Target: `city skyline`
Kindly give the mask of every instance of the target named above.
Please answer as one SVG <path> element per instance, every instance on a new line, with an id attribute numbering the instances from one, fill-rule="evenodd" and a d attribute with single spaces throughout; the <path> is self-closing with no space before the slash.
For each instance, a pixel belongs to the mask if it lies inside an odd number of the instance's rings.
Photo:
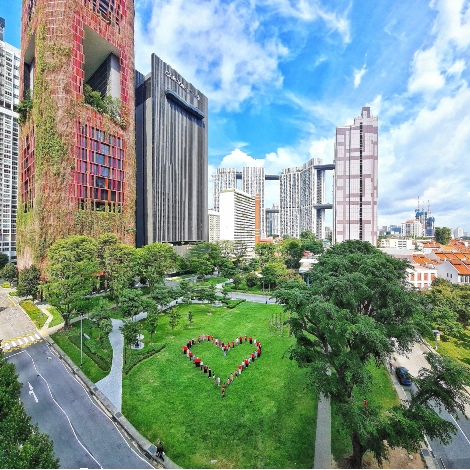
<path id="1" fill-rule="evenodd" d="M 469 194 L 466 178 L 470 164 L 464 155 L 470 141 L 467 111 L 470 101 L 468 54 L 470 44 L 469 23 L 470 16 L 469 1 L 418 1 L 411 4 L 376 5 L 372 2 L 351 2 L 347 1 L 299 3 L 278 0 L 269 2 L 189 2 L 136 0 L 136 68 L 144 73 L 150 71 L 149 54 L 154 51 L 209 97 L 209 176 L 219 167 L 263 166 L 267 173 L 280 173 L 280 169 L 300 165 L 312 158 L 321 158 L 325 164 L 333 161 L 335 128 L 351 121 L 362 106 L 370 106 L 372 115 L 379 117 L 379 171 L 378 226 L 399 224 L 413 215 L 419 195 L 426 205 L 429 199 L 437 226 L 470 228 L 470 211 L 465 202 Z M 19 21 L 21 1 L 14 0 L 1 8 L 0 15 L 7 19 L 6 42 L 19 47 Z M 266 208 L 278 200 L 275 188 L 267 188 Z M 327 180 L 326 201 L 331 201 L 330 184 Z M 197 14 L 198 22 L 191 20 Z"/>

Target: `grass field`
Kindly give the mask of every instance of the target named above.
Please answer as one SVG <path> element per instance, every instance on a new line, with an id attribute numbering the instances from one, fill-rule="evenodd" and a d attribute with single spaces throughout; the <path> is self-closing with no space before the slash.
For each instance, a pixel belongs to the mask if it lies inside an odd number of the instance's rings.
<path id="1" fill-rule="evenodd" d="M 167 346 L 161 352 L 135 366 L 123 380 L 123 413 L 137 429 L 153 443 L 161 439 L 170 458 L 184 468 L 313 468 L 317 405 L 314 391 L 306 388 L 306 371 L 283 355 L 294 340 L 269 326 L 273 312 L 281 310 L 279 306 L 244 302 L 232 310 L 199 305 L 180 305 L 181 319 L 179 325 L 173 330 L 169 327 L 167 316 L 162 316 L 153 341 Z M 262 343 L 262 356 L 256 360 L 227 388 L 225 397 L 221 398 L 221 389 L 199 369 L 194 366 L 182 352 L 182 347 L 190 338 L 196 338 L 202 334 L 213 335 L 224 341 L 230 341 L 241 335 L 252 336 Z M 221 350 L 208 341 L 193 346 L 193 351 L 224 381 L 255 348 L 245 342 L 234 348 L 224 357 Z M 191 328 L 186 315 L 190 309 L 193 314 L 193 323 Z"/>
<path id="2" fill-rule="evenodd" d="M 467 366 L 470 366 L 470 327 L 464 331 L 464 334 L 459 339 L 441 335 L 441 339 L 438 343 L 438 353 L 444 356 L 452 358 Z M 436 342 L 434 337 L 427 337 L 426 339 L 431 346 L 434 347 Z"/>
<path id="3" fill-rule="evenodd" d="M 53 318 L 49 324 L 49 328 L 53 327 L 60 324 L 64 322 L 64 320 L 62 316 L 58 310 L 54 307 L 50 307 L 47 309 L 49 312 L 53 317 Z"/>

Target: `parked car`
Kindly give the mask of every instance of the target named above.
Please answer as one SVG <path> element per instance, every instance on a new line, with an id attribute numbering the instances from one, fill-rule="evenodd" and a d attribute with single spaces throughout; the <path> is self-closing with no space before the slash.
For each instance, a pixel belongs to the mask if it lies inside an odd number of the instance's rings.
<path id="1" fill-rule="evenodd" d="M 408 371 L 405 367 L 396 367 L 395 371 L 398 379 L 401 385 L 408 385 L 408 386 L 412 384 L 412 380 L 410 375 Z"/>

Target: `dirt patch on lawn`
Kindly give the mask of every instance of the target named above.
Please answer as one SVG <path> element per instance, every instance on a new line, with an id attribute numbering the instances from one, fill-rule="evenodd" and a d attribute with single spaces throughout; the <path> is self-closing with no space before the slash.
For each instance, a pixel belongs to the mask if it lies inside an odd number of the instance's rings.
<path id="1" fill-rule="evenodd" d="M 409 454 L 402 448 L 398 448 L 394 449 L 389 449 L 389 460 L 383 462 L 383 466 L 381 468 L 386 469 L 422 469 L 427 468 L 420 453 Z M 377 463 L 377 461 L 373 458 L 371 454 L 367 453 L 364 457 L 364 468 L 375 469 L 380 468 Z M 350 468 L 348 459 L 343 459 L 338 462 L 333 462 L 333 468 L 344 469 Z"/>

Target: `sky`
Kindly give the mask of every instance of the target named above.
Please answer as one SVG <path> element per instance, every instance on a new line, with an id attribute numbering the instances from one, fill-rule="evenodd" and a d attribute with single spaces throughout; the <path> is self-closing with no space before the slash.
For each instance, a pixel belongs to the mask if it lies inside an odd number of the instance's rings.
<path id="1" fill-rule="evenodd" d="M 334 161 L 335 126 L 352 124 L 363 106 L 370 106 L 371 114 L 379 118 L 379 188 L 378 211 L 379 226 L 398 224 L 413 217 L 419 201 L 427 209 L 428 201 L 437 226 L 460 227 L 470 231 L 470 22 L 470 0 L 416 0 L 409 2 L 356 0 L 135 0 L 136 14 L 135 34 L 136 68 L 144 74 L 150 71 L 150 54 L 156 53 L 209 98 L 209 176 L 221 167 L 263 166 L 268 174 L 279 174 L 281 169 L 300 165 L 312 158 L 321 158 L 324 164 Z M 0 15 L 7 19 L 5 41 L 19 47 L 20 0 L 1 0 Z M 275 182 L 266 182 L 266 207 L 279 200 L 279 187 Z M 326 202 L 332 202 L 331 176 L 327 176 Z M 209 208 L 213 204 L 210 183 Z M 332 223 L 327 210 L 326 224 Z"/>

